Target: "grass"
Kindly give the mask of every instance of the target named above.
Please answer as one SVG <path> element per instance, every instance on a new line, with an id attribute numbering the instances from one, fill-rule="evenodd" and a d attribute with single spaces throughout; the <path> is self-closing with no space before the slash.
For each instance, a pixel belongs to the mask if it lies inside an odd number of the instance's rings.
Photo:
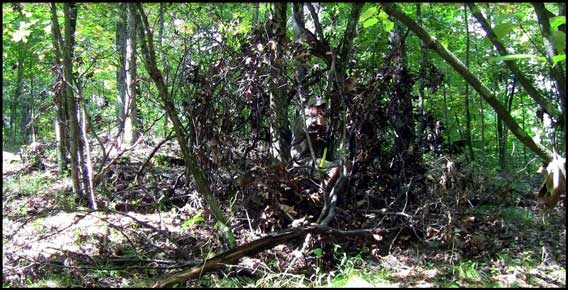
<path id="1" fill-rule="evenodd" d="M 16 175 L 4 179 L 3 191 L 17 192 L 25 196 L 37 194 L 37 193 L 48 192 L 51 186 L 51 181 L 43 176 L 39 175 Z"/>
<path id="2" fill-rule="evenodd" d="M 258 277 L 230 276 L 232 275 L 216 274 L 206 275 L 201 278 L 197 285 L 204 287 L 228 287 L 226 288 L 247 287 L 303 287 L 366 287 L 387 286 L 393 284 L 393 273 L 378 266 L 369 264 L 361 255 L 349 256 L 341 251 L 335 252 L 336 258 L 339 262 L 335 270 L 329 271 L 324 271 L 316 261 L 312 274 L 306 275 L 285 273 L 279 269 L 277 265 L 268 265 Z M 309 254 L 316 259 L 321 259 L 321 254 L 317 249 Z M 335 246 L 337 250 L 340 246 Z M 219 275 L 225 275 L 221 278 Z"/>
<path id="3" fill-rule="evenodd" d="M 36 282 L 28 281 L 29 285 L 26 287 L 33 288 L 56 288 L 81 287 L 81 285 L 77 283 L 76 279 L 70 275 L 66 273 L 48 273 L 44 278 L 37 281 Z"/>
<path id="4" fill-rule="evenodd" d="M 501 217 L 506 221 L 513 224 L 530 226 L 534 224 L 536 219 L 535 215 L 531 212 L 523 209 L 510 207 L 506 207 L 508 208 L 503 208 L 500 212 Z"/>

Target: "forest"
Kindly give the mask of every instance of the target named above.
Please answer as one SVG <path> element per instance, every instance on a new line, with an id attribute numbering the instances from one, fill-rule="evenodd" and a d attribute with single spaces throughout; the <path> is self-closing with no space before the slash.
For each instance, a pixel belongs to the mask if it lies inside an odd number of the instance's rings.
<path id="1" fill-rule="evenodd" d="M 565 3 L 378 3 L 374 2 L 174 3 L 29 3 L 2 3 L 3 40 L 2 61 L 2 174 L 2 287 L 347 287 L 566 287 L 566 71 Z"/>

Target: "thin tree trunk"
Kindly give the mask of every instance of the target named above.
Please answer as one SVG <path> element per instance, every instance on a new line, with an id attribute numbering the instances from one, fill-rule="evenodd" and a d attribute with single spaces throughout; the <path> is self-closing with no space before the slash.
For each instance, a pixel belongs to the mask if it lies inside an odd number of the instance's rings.
<path id="1" fill-rule="evenodd" d="M 511 60 L 507 61 L 504 61 L 529 96 L 551 115 L 558 119 L 560 118 L 561 114 L 543 95 L 543 94 L 536 89 L 531 80 L 528 79 L 521 71 L 515 62 L 515 60 Z M 496 49 L 501 56 L 509 55 L 510 54 L 494 32 L 489 21 L 485 18 L 480 10 L 474 3 L 471 2 L 466 4 L 471 8 L 472 13 L 481 25 L 486 33 L 487 37 L 493 44 Z"/>
<path id="2" fill-rule="evenodd" d="M 139 129 L 137 108 L 136 101 L 136 82 L 137 78 L 136 51 L 137 36 L 136 29 L 136 19 L 134 15 L 134 10 L 135 8 L 133 3 L 128 3 L 126 8 L 127 12 L 127 23 L 126 46 L 124 68 L 126 73 L 125 78 L 125 84 L 126 90 L 125 98 L 123 102 L 124 108 L 124 124 L 123 139 L 126 146 L 131 146 L 137 138 Z"/>
<path id="3" fill-rule="evenodd" d="M 65 23 L 64 30 L 65 38 L 63 50 L 64 85 L 65 96 L 68 104 L 68 115 L 70 130 L 70 142 L 71 164 L 71 175 L 74 193 L 78 195 L 81 200 L 83 197 L 83 193 L 80 185 L 79 156 L 80 141 L 79 134 L 80 136 L 77 114 L 78 110 L 72 87 L 73 82 L 72 63 L 74 44 L 74 38 L 77 13 L 77 8 L 75 3 L 70 3 L 66 2 L 64 5 Z"/>
<path id="4" fill-rule="evenodd" d="M 126 59 L 127 25 L 127 3 L 119 3 L 120 15 L 117 22 L 116 41 L 116 45 L 118 53 L 119 65 L 117 69 L 117 121 L 118 125 L 117 127 L 119 131 L 123 133 L 125 118 L 126 106 L 125 101 L 127 92 L 126 91 L 126 65 L 125 67 Z M 122 143 L 122 133 L 119 136 L 119 147 Z"/>
<path id="5" fill-rule="evenodd" d="M 501 118 L 497 117 L 497 152 L 499 160 L 499 164 L 502 171 L 507 171 L 506 156 L 507 131 L 507 129 L 502 122 Z M 510 99 L 511 99 L 514 92 L 514 80 L 513 83 L 512 89 L 513 90 L 509 91 L 509 84 L 508 79 L 505 85 L 505 104 L 508 104 Z"/>
<path id="6" fill-rule="evenodd" d="M 447 144 L 451 144 L 450 124 L 449 121 L 448 105 L 447 98 L 446 85 L 445 83 L 441 86 L 443 86 L 443 96 L 444 110 L 444 114 L 446 127 L 445 132 L 446 132 Z"/>
<path id="7" fill-rule="evenodd" d="M 466 117 L 465 139 L 469 154 L 469 159 L 474 161 L 474 155 L 472 143 L 471 118 L 470 114 L 469 101 L 469 86 L 466 80 L 465 89 L 465 110 L 466 114 L 465 119 Z M 465 57 L 466 61 L 465 66 L 469 71 L 469 60 L 470 42 L 469 27 L 467 10 L 467 6 L 464 5 L 464 17 L 466 33 L 466 46 Z"/>
<path id="8" fill-rule="evenodd" d="M 53 70 L 55 75 L 54 96 L 56 111 L 55 127 L 57 144 L 57 152 L 58 172 L 62 174 L 67 171 L 68 160 L 67 155 L 68 141 L 67 131 L 66 101 L 64 93 L 64 89 L 62 65 L 62 51 L 63 41 L 61 34 L 60 26 L 57 18 L 56 7 L 56 3 L 51 3 L 50 6 L 51 10 L 52 34 L 52 42 L 55 53 L 55 57 Z"/>
<path id="9" fill-rule="evenodd" d="M 545 41 L 544 40 L 546 54 L 548 61 L 551 66 L 551 75 L 555 82 L 558 92 L 563 111 L 564 113 L 566 110 L 566 81 L 565 74 L 563 70 L 564 65 L 558 63 L 554 66 L 552 60 L 554 56 L 558 55 L 559 53 L 554 46 L 550 24 L 549 18 L 546 12 L 548 12 L 545 7 L 543 3 L 534 2 L 530 4 L 532 4 L 535 10 L 541 31 Z"/>
<path id="10" fill-rule="evenodd" d="M 407 160 L 411 154 L 410 149 L 415 141 L 415 121 L 413 117 L 413 112 L 410 79 L 407 62 L 406 45 L 403 36 L 402 27 L 400 23 L 395 23 L 395 26 L 389 35 L 390 50 L 395 51 L 392 55 L 392 60 L 395 70 L 393 78 L 394 86 L 394 91 L 389 103 L 389 111 L 391 115 L 391 124 L 395 131 L 396 135 L 394 153 L 402 155 L 402 160 Z"/>
<path id="11" fill-rule="evenodd" d="M 234 248 L 236 244 L 227 219 L 224 215 L 215 197 L 210 190 L 207 177 L 204 171 L 198 165 L 196 158 L 188 144 L 188 139 L 181 122 L 176 112 L 175 106 L 171 97 L 168 93 L 163 77 L 156 64 L 156 58 L 153 40 L 153 34 L 148 23 L 148 20 L 140 3 L 137 3 L 137 8 L 136 15 L 138 24 L 138 32 L 140 39 L 141 49 L 147 71 L 155 84 L 157 88 L 159 96 L 166 111 L 173 124 L 177 139 L 188 170 L 194 178 L 199 193 L 204 197 L 228 243 L 230 248 Z M 194 135 L 191 131 L 189 136 Z"/>
<path id="12" fill-rule="evenodd" d="M 26 112 L 27 100 L 22 100 L 23 83 L 24 65 L 24 47 L 25 43 L 21 40 L 18 44 L 18 53 L 17 72 L 16 87 L 14 93 L 12 97 L 12 114 L 13 118 L 11 118 L 12 126 L 12 139 L 11 141 L 15 144 L 17 144 L 16 139 L 17 135 L 16 114 L 16 106 L 15 104 L 19 103 L 23 104 L 22 109 L 22 117 L 20 125 L 20 134 L 22 134 L 24 143 L 28 143 L 27 142 L 25 134 L 26 129 L 25 126 Z"/>
<path id="13" fill-rule="evenodd" d="M 256 27 L 258 23 L 259 9 L 259 2 L 255 2 L 253 8 L 253 13 L 252 26 L 255 27 Z"/>
<path id="14" fill-rule="evenodd" d="M 165 2 L 160 2 L 159 19 L 159 27 L 158 45 L 158 49 L 161 53 L 161 60 L 164 73 L 164 80 L 167 85 L 169 78 L 169 66 L 167 61 L 167 57 L 163 49 L 163 34 L 165 22 L 164 16 L 165 10 Z M 167 137 L 168 133 L 168 120 L 167 115 L 164 119 L 164 137 Z"/>
<path id="15" fill-rule="evenodd" d="M 485 137 L 485 119 L 484 106 L 483 99 L 479 94 L 479 110 L 480 114 L 481 130 L 481 147 L 481 152 L 485 152 L 485 146 L 486 142 Z M 477 64 L 479 68 L 482 68 L 482 64 L 480 59 L 479 56 L 479 47 L 476 43 L 475 48 L 475 55 L 477 60 Z"/>
<path id="16" fill-rule="evenodd" d="M 273 33 L 275 33 L 277 38 L 277 45 L 274 60 L 273 58 L 271 71 L 272 81 L 270 91 L 270 110 L 273 115 L 269 118 L 270 128 L 270 139 L 271 137 L 270 148 L 271 156 L 279 162 L 287 162 L 290 157 L 290 138 L 291 133 L 289 128 L 288 115 L 288 99 L 286 93 L 286 80 L 283 74 L 284 68 L 284 63 L 282 58 L 284 50 L 283 46 L 287 43 L 286 30 L 286 14 L 287 6 L 285 2 L 273 3 L 273 11 L 272 20 L 275 24 Z"/>
<path id="17" fill-rule="evenodd" d="M 91 204 L 91 208 L 97 211 L 97 207 L 95 193 L 94 174 L 91 155 L 90 150 L 90 145 L 88 141 L 88 136 L 87 127 L 88 123 L 86 110 L 85 107 L 85 103 L 81 107 L 81 122 L 82 136 L 84 147 L 83 163 L 82 165 L 84 174 L 84 178 L 85 190 L 89 197 L 89 200 Z M 91 128 L 92 131 L 96 128 Z"/>
<path id="18" fill-rule="evenodd" d="M 502 119 L 516 137 L 526 146 L 537 155 L 547 162 L 552 161 L 552 153 L 546 148 L 540 144 L 535 143 L 533 139 L 522 130 L 504 107 L 481 81 L 468 70 L 458 58 L 440 44 L 440 42 L 428 34 L 423 28 L 419 26 L 410 18 L 399 9 L 395 4 L 389 3 L 381 3 L 385 12 L 403 23 L 425 42 L 427 46 L 435 51 L 444 59 L 460 74 L 465 78 L 468 82 L 491 106 Z"/>
<path id="19" fill-rule="evenodd" d="M 416 133 L 419 148 L 422 152 L 423 149 L 423 138 L 425 127 L 425 112 L 424 108 L 425 94 L 425 80 L 426 76 L 427 56 L 426 58 L 427 49 L 422 41 L 421 43 L 421 63 L 419 73 L 418 106 L 418 112 L 419 118 L 417 134 Z M 422 25 L 422 20 L 421 3 L 416 3 L 416 13 L 419 25 Z"/>
<path id="20" fill-rule="evenodd" d="M 35 117 L 34 86 L 34 77 L 33 73 L 30 77 L 30 95 L 29 100 L 30 110 L 30 121 L 29 126 L 31 141 L 32 143 L 36 142 L 36 126 Z"/>
<path id="21" fill-rule="evenodd" d="M 332 52 L 332 59 L 331 68 L 329 72 L 329 77 L 328 92 L 331 96 L 331 122 L 332 141 L 331 150 L 328 150 L 329 159 L 338 159 L 337 153 L 338 149 L 345 149 L 348 147 L 347 142 L 347 135 L 345 125 L 344 118 L 340 118 L 339 114 L 344 112 L 349 105 L 345 90 L 345 81 L 347 69 L 352 51 L 353 42 L 357 34 L 357 24 L 364 2 L 353 2 L 351 12 L 344 32 L 342 37 L 342 41 L 339 47 L 335 48 Z M 323 32 L 318 20 L 316 27 L 316 31 L 323 41 Z M 334 51 L 339 51 L 334 58 Z M 312 7 L 312 12 L 313 8 L 311 5 L 307 7 Z"/>
<path id="22" fill-rule="evenodd" d="M 516 87 L 516 80 L 513 76 L 513 81 L 511 91 L 507 99 L 506 106 L 508 112 L 511 113 L 513 100 L 516 92 L 515 93 Z M 507 128 L 503 125 L 503 155 L 506 159 L 508 140 L 508 132 Z M 510 166 L 506 163 L 504 163 L 505 167 L 503 169 L 508 170 Z"/>

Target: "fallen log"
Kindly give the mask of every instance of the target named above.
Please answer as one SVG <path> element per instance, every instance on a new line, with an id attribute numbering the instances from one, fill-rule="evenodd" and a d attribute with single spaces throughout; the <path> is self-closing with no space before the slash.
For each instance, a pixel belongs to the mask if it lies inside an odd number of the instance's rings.
<path id="1" fill-rule="evenodd" d="M 371 229 L 344 231 L 320 225 L 312 225 L 308 226 L 289 229 L 276 233 L 272 234 L 237 247 L 206 260 L 198 265 L 178 273 L 173 274 L 165 278 L 160 280 L 153 285 L 154 288 L 170 287 L 188 280 L 199 277 L 204 273 L 220 269 L 229 264 L 234 264 L 240 259 L 244 257 L 253 255 L 274 247 L 280 244 L 294 240 L 303 237 L 309 233 L 316 234 L 355 235 L 367 235 L 371 236 L 373 232 Z"/>

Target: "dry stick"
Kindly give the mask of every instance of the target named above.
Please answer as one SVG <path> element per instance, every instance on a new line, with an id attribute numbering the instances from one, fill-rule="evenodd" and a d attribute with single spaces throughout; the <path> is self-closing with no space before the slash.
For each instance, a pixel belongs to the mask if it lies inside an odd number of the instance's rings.
<path id="1" fill-rule="evenodd" d="M 158 144 L 153 150 L 150 154 L 149 156 L 144 163 L 139 169 L 136 175 L 135 181 L 138 182 L 139 178 L 143 172 L 143 171 L 147 165 L 153 157 L 157 152 L 162 145 L 166 142 L 172 139 L 174 135 L 173 136 L 174 131 L 172 130 L 167 136 L 167 137 Z"/>

